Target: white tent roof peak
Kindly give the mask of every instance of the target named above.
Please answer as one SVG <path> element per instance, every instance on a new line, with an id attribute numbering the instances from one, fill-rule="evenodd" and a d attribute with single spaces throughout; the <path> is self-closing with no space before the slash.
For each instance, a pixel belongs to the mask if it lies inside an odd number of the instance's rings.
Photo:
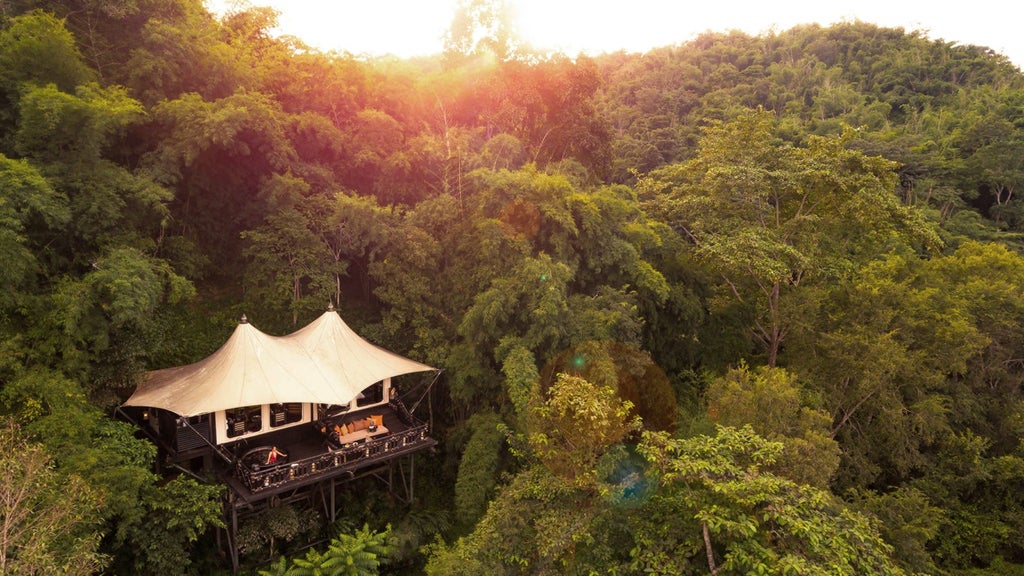
<path id="1" fill-rule="evenodd" d="M 163 408 L 185 417 L 243 406 L 292 402 L 336 404 L 346 404 L 372 384 L 390 377 L 435 369 L 368 343 L 349 328 L 335 311 L 329 310 L 305 327 L 288 336 L 274 337 L 261 332 L 243 319 L 223 346 L 205 359 L 189 365 L 152 371 L 124 405 Z"/>
<path id="2" fill-rule="evenodd" d="M 369 386 L 383 379 L 410 373 L 436 370 L 434 368 L 409 359 L 374 345 L 362 338 L 345 323 L 337 312 L 330 310 L 296 332 L 280 338 L 285 341 L 297 343 L 313 357 L 316 363 L 327 373 L 337 377 L 349 385 L 353 392 L 352 397 Z"/>

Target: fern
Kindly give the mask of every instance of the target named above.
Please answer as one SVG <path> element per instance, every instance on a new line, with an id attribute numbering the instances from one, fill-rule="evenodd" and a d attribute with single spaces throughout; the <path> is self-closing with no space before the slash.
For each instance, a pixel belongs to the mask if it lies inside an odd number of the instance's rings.
<path id="1" fill-rule="evenodd" d="M 362 528 L 351 534 L 341 534 L 332 540 L 325 552 L 320 552 L 311 548 L 304 557 L 292 559 L 290 567 L 285 568 L 289 562 L 283 557 L 267 571 L 259 571 L 260 576 L 377 576 L 379 569 L 393 551 L 390 535 L 391 531 L 390 524 L 384 531 L 378 532 L 371 530 L 367 523 Z"/>
<path id="2" fill-rule="evenodd" d="M 288 560 L 283 556 L 281 556 L 276 563 L 270 565 L 269 570 L 259 570 L 258 572 L 259 576 L 289 576 L 291 573 L 288 568 Z"/>

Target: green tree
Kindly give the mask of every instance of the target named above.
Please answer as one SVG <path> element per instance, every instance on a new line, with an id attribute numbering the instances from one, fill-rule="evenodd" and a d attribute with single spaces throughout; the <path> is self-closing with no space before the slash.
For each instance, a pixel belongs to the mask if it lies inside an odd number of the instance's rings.
<path id="1" fill-rule="evenodd" d="M 267 204 L 275 209 L 267 215 L 263 226 L 240 233 L 246 243 L 243 253 L 248 262 L 245 283 L 256 300 L 271 308 L 288 312 L 293 328 L 298 322 L 299 316 L 323 309 L 336 289 L 338 276 L 344 271 L 340 257 L 313 228 L 317 224 L 311 220 L 302 195 L 308 191 L 308 185 L 300 179 L 288 176 L 275 175 L 265 185 L 263 191 L 269 198 Z"/>
<path id="2" fill-rule="evenodd" d="M 208 529 L 223 527 L 222 510 L 222 486 L 200 483 L 191 478 L 178 476 L 163 484 L 151 484 L 144 486 L 139 496 L 139 503 L 119 519 L 115 537 L 119 547 L 119 560 L 124 568 L 135 574 L 157 575 L 189 573 L 192 562 L 191 546 L 202 537 L 209 536 Z"/>
<path id="3" fill-rule="evenodd" d="M 551 360 L 543 369 L 540 384 L 542 389 L 549 388 L 557 374 L 563 373 L 583 378 L 587 381 L 614 389 L 620 398 L 630 403 L 635 414 L 641 418 L 646 429 L 674 432 L 676 428 L 678 405 L 673 388 L 667 376 L 654 362 L 649 354 L 635 347 L 614 341 L 607 340 L 583 342 L 567 349 Z"/>
<path id="4" fill-rule="evenodd" d="M 43 271 L 44 263 L 52 257 L 46 246 L 64 229 L 70 218 L 67 197 L 54 190 L 42 175 L 25 160 L 16 160 L 0 155 L 0 185 L 5 193 L 0 199 L 0 257 L 5 263 L 0 273 L 0 310 L 10 310 L 20 296 L 34 292 L 36 287 L 35 282 Z"/>
<path id="5" fill-rule="evenodd" d="M 93 261 L 90 270 L 80 277 L 64 276 L 57 283 L 50 298 L 54 308 L 47 313 L 45 328 L 51 328 L 53 332 L 46 334 L 38 361 L 45 363 L 44 352 L 56 352 L 62 355 L 65 369 L 80 373 L 95 373 L 96 366 L 104 363 L 103 355 L 150 324 L 154 313 L 161 304 L 179 302 L 195 294 L 192 283 L 175 273 L 167 262 L 147 255 L 134 248 L 112 248 Z M 137 342 L 119 373 L 120 377 L 110 381 L 95 381 L 94 386 L 123 386 L 131 383 L 145 353 L 141 342 Z"/>
<path id="6" fill-rule="evenodd" d="M 670 575 L 703 574 L 904 574 L 891 557 L 892 549 L 882 540 L 870 519 L 851 510 L 826 491 L 782 478 L 769 471 L 784 445 L 759 437 L 750 429 L 720 427 L 715 435 L 672 440 L 667 434 L 646 432 L 635 452 L 617 443 L 631 427 L 627 404 L 612 400 L 612 390 L 563 375 L 541 409 L 534 412 L 539 430 L 531 435 L 531 447 L 539 457 L 502 488 L 472 532 L 450 545 L 434 544 L 426 569 L 426 574 L 539 574 L 645 573 Z"/>
<path id="7" fill-rule="evenodd" d="M 517 416 L 520 422 L 526 417 L 529 409 L 530 396 L 540 379 L 540 375 L 533 353 L 523 345 L 517 345 L 509 351 L 502 364 L 502 373 L 505 378 L 505 388 Z"/>
<path id="8" fill-rule="evenodd" d="M 310 229 L 306 220 L 296 209 L 268 216 L 266 225 L 255 230 L 243 232 L 242 236 L 248 243 L 242 254 L 251 262 L 246 277 L 254 300 L 289 313 L 293 327 L 297 324 L 299 315 L 324 308 L 324 302 L 330 302 L 334 280 L 327 251 Z"/>
<path id="9" fill-rule="evenodd" d="M 894 549 L 893 557 L 906 572 L 913 574 L 932 574 L 940 573 L 930 549 L 946 518 L 947 510 L 936 506 L 932 499 L 920 489 L 914 486 L 902 486 L 888 493 L 857 492 L 857 498 L 852 504 L 857 508 L 873 515 L 879 519 L 878 528 L 881 535 Z"/>
<path id="10" fill-rule="evenodd" d="M 156 183 L 143 173 L 130 170 L 111 159 L 124 143 L 127 132 L 143 119 L 143 107 L 120 87 L 101 87 L 95 84 L 78 85 L 73 94 L 61 91 L 54 84 L 26 89 L 20 103 L 20 124 L 13 140 L 18 153 L 28 158 L 47 179 L 50 186 L 68 198 L 72 216 L 68 233 L 60 236 L 54 245 L 64 259 L 77 266 L 85 265 L 104 248 L 123 243 L 149 248 L 160 233 L 168 213 L 166 204 L 171 198 L 170 191 Z"/>
<path id="11" fill-rule="evenodd" d="M 0 391 L 0 412 L 17 420 L 28 437 L 44 445 L 57 474 L 81 478 L 77 490 L 65 492 L 67 486 L 57 486 L 70 497 L 79 494 L 84 498 L 78 512 L 92 514 L 107 536 L 101 550 L 111 556 L 110 563 L 115 570 L 136 573 L 180 573 L 186 568 L 191 548 L 208 527 L 221 525 L 220 487 L 181 478 L 165 481 L 151 472 L 157 449 L 151 442 L 135 438 L 136 428 L 124 422 L 110 420 L 86 398 L 82 386 L 54 371 L 36 367 L 22 370 L 5 380 Z M 89 498 L 95 498 L 94 508 L 89 508 Z"/>
<path id="12" fill-rule="evenodd" d="M 1024 171 L 1020 167 L 1024 161 L 1024 138 L 1021 137 L 1019 128 L 1012 120 L 1020 122 L 1021 118 L 1009 119 L 1001 115 L 990 114 L 971 125 L 967 126 L 960 141 L 963 152 L 967 156 L 965 160 L 966 167 L 977 187 L 988 191 L 991 196 L 992 205 L 989 211 L 997 224 L 1005 221 L 1014 200 L 1014 194 L 1024 183 Z M 1017 217 L 1008 222 L 1019 228 L 1023 222 Z"/>
<path id="13" fill-rule="evenodd" d="M 500 427 L 502 420 L 497 414 L 477 413 L 465 424 L 473 431 L 460 459 L 458 475 L 455 485 L 455 506 L 456 516 L 459 521 L 468 526 L 476 522 L 484 513 L 497 485 L 502 453 L 505 443 L 505 436 Z"/>
<path id="14" fill-rule="evenodd" d="M 193 242 L 210 260 L 218 275 L 242 277 L 241 266 L 243 262 L 241 232 L 255 229 L 264 224 L 267 216 L 267 204 L 253 200 L 254 191 L 262 190 L 273 174 L 286 174 L 298 161 L 296 148 L 288 138 L 289 116 L 283 113 L 279 103 L 265 93 L 241 92 L 210 102 L 195 94 L 187 94 L 175 100 L 162 101 L 152 108 L 150 129 L 161 136 L 140 160 L 144 173 L 157 182 L 175 190 L 175 207 L 168 236 L 183 236 Z"/>
<path id="15" fill-rule="evenodd" d="M 355 196 L 337 192 L 334 196 L 318 195 L 310 197 L 307 201 L 311 229 L 316 233 L 333 258 L 334 283 L 334 302 L 340 304 L 342 300 L 342 276 L 353 274 L 362 290 L 361 299 L 368 299 L 372 292 L 369 265 L 377 259 L 377 253 L 385 247 L 386 230 L 390 224 L 387 210 L 380 207 L 373 196 Z"/>
<path id="16" fill-rule="evenodd" d="M 621 442 L 639 426 L 639 420 L 631 414 L 631 406 L 617 397 L 614 388 L 593 384 L 581 378 L 560 374 L 546 394 L 535 386 L 527 422 L 527 432 L 531 457 L 529 465 L 500 490 L 473 531 L 450 547 L 436 546 L 426 568 L 428 574 L 478 574 L 585 573 L 600 566 L 589 562 L 595 557 L 603 558 L 603 553 L 586 552 L 588 546 L 607 550 L 606 535 L 618 531 L 593 521 L 603 513 L 601 491 L 605 480 L 598 474 L 598 461 L 613 446 Z"/>
<path id="17" fill-rule="evenodd" d="M 1001 246 L 967 242 L 950 255 L 923 260 L 912 256 L 893 256 L 866 266 L 851 282 L 834 288 L 822 302 L 821 313 L 809 324 L 813 329 L 794 338 L 794 345 L 814 352 L 791 357 L 792 367 L 833 416 L 831 436 L 841 444 L 844 462 L 837 477 L 840 486 L 894 485 L 934 465 L 935 446 L 951 431 L 972 430 L 998 443 L 997 454 L 1009 454 L 1019 446 L 1019 393 L 1022 376 L 1006 355 L 1021 349 L 1017 332 L 1008 328 L 1022 312 L 1017 288 L 1023 268 L 1019 257 Z"/>
<path id="18" fill-rule="evenodd" d="M 843 463 L 836 478 L 839 486 L 866 486 L 879 479 L 879 475 L 900 477 L 921 464 L 921 448 L 935 441 L 948 424 L 941 391 L 944 375 L 962 370 L 972 347 L 981 343 L 954 300 L 930 288 L 920 289 L 912 279 L 918 259 L 894 256 L 865 267 L 858 276 L 824 304 L 821 319 L 832 325 L 801 337 L 814 338 L 807 349 L 815 353 L 793 358 L 794 367 L 819 391 L 833 419 L 830 436 L 838 441 L 843 451 Z M 941 347 L 933 348 L 916 337 L 924 338 Z M 841 311 L 839 316 L 831 316 L 833 311 Z"/>
<path id="19" fill-rule="evenodd" d="M 694 563 L 699 562 L 713 574 L 837 574 L 904 574 L 891 557 L 891 550 L 868 519 L 852 511 L 827 492 L 805 485 L 801 485 L 767 472 L 783 449 L 783 445 L 757 436 L 749 426 L 741 429 L 720 427 L 714 437 L 702 436 L 684 440 L 672 440 L 663 434 L 647 433 L 640 447 L 661 487 L 649 504 L 649 512 L 635 529 L 635 539 L 646 544 L 634 557 L 633 569 L 659 574 L 696 574 Z"/>
<path id="20" fill-rule="evenodd" d="M 939 569 L 952 572 L 977 567 L 991 574 L 1020 572 L 1022 565 L 1022 545 L 1015 536 L 1024 526 L 1023 508 L 1020 487 L 1024 481 L 1024 457 L 1020 453 L 1001 455 L 993 453 L 991 441 L 970 432 L 947 435 L 939 444 L 936 464 L 928 469 L 923 476 L 908 484 L 927 496 L 928 503 L 936 508 L 931 519 L 925 515 L 917 522 L 932 520 L 932 525 L 924 524 L 926 528 L 937 529 L 926 545 Z M 917 535 L 915 545 L 929 534 Z M 893 530 L 896 526 L 889 524 L 888 529 Z"/>
<path id="21" fill-rule="evenodd" d="M 124 134 L 127 128 L 141 120 L 144 112 L 141 103 L 130 97 L 125 89 L 117 86 L 105 87 L 92 83 L 78 85 L 71 91 L 65 91 L 52 83 L 27 89 L 20 104 L 21 120 L 16 141 L 18 151 L 39 161 L 51 163 L 62 162 L 71 165 L 81 162 L 99 162 Z"/>
<path id="22" fill-rule="evenodd" d="M 572 570 L 585 547 L 597 548 L 596 539 L 611 532 L 595 533 L 588 524 L 595 513 L 593 494 L 566 483 L 543 467 L 530 467 L 517 474 L 492 500 L 485 515 L 470 534 L 460 538 L 449 547 L 439 542 L 429 548 L 431 553 L 425 569 L 427 575 L 466 576 L 485 574 L 521 575 L 543 573 L 574 574 L 587 572 Z M 591 566 L 596 570 L 606 570 L 609 566 Z"/>
<path id="23" fill-rule="evenodd" d="M 0 82 L 8 100 L 8 106 L 18 101 L 17 95 L 23 82 L 41 86 L 53 83 L 65 92 L 71 92 L 79 85 L 95 79 L 95 72 L 87 66 L 76 44 L 76 39 L 65 27 L 61 19 L 42 11 L 33 11 L 16 16 L 8 21 L 0 34 Z"/>
<path id="24" fill-rule="evenodd" d="M 970 402 L 955 401 L 955 421 L 992 441 L 994 453 L 1000 455 L 1011 454 L 1018 450 L 1024 429 L 1020 416 L 1022 408 L 1021 394 L 1024 389 L 1024 372 L 1011 358 L 1024 348 L 1021 332 L 1014 328 L 1024 315 L 1024 297 L 1018 288 L 1024 280 L 1024 258 L 1001 244 L 967 242 L 947 257 L 928 262 L 929 271 L 936 275 L 935 282 L 945 290 L 950 291 L 978 334 L 978 338 L 965 341 L 981 346 L 972 349 L 962 377 L 947 377 L 946 383 L 953 398 L 960 399 L 971 398 Z M 939 351 L 957 340 L 947 340 L 932 349 Z M 929 335 L 923 329 L 921 335 Z"/>
<path id="25" fill-rule="evenodd" d="M 347 179 L 351 186 L 363 194 L 374 194 L 386 204 L 406 203 L 417 198 L 403 190 L 409 166 L 408 159 L 403 151 L 405 127 L 386 112 L 372 109 L 365 109 L 358 112 L 349 124 L 346 141 L 350 144 L 346 160 L 349 165 Z"/>
<path id="26" fill-rule="evenodd" d="M 446 235 L 463 229 L 449 196 L 422 202 L 414 211 L 383 219 L 383 246 L 368 266 L 370 278 L 376 284 L 372 294 L 386 304 L 382 313 L 382 322 L 387 333 L 398 339 L 399 346 L 395 349 L 413 350 L 423 357 L 443 361 L 448 355 L 454 331 L 453 323 L 457 321 L 457 311 L 464 297 L 461 285 L 446 266 L 448 262 L 442 243 Z"/>
<path id="27" fill-rule="evenodd" d="M 413 217 L 431 219 L 420 228 L 434 236 L 442 256 L 432 261 L 443 270 L 442 278 L 458 279 L 445 302 L 445 321 L 452 321 L 457 328 L 448 366 L 452 367 L 452 395 L 460 404 L 471 405 L 476 399 L 504 403 L 507 397 L 497 393 L 510 352 L 520 348 L 515 360 L 520 368 L 527 352 L 543 365 L 568 348 L 589 341 L 618 342 L 627 346 L 639 346 L 643 335 L 642 313 L 655 308 L 671 294 L 667 280 L 655 267 L 649 254 L 656 251 L 666 230 L 647 219 L 630 191 L 623 187 L 588 190 L 568 173 L 541 173 L 532 164 L 514 172 L 479 169 L 471 174 L 472 196 L 461 201 L 449 196 L 419 204 Z M 528 385 L 515 384 L 519 404 Z M 402 281 L 395 278 L 387 278 L 388 284 Z"/>
<path id="28" fill-rule="evenodd" d="M 913 210 L 900 206 L 894 193 L 895 181 L 892 162 L 849 149 L 842 138 L 811 138 L 806 149 L 783 145 L 774 138 L 772 114 L 762 111 L 743 113 L 733 121 L 716 124 L 707 130 L 694 160 L 655 171 L 642 184 L 651 196 L 652 208 L 662 213 L 691 240 L 697 252 L 721 277 L 727 291 L 754 310 L 753 334 L 764 349 L 769 367 L 775 365 L 799 308 L 794 294 L 807 285 L 845 276 L 856 264 L 903 242 L 897 232 L 936 245 L 939 239 Z"/>
<path id="29" fill-rule="evenodd" d="M 623 441 L 640 427 L 641 419 L 632 414 L 632 403 L 619 399 L 614 388 L 602 385 L 595 385 L 581 378 L 559 373 L 540 403 L 540 397 L 532 408 L 527 423 L 528 438 L 532 452 L 545 467 L 568 484 L 589 488 L 596 480 L 595 473 L 598 458 L 612 446 Z"/>
<path id="30" fill-rule="evenodd" d="M 839 464 L 840 446 L 831 436 L 832 417 L 827 411 L 809 406 L 805 399 L 807 395 L 793 374 L 781 368 L 762 367 L 752 370 L 742 364 L 712 382 L 706 393 L 708 412 L 712 420 L 722 426 L 741 427 L 749 424 L 760 436 L 784 444 L 784 449 L 771 468 L 772 472 L 801 484 L 807 484 L 826 489 Z"/>
<path id="31" fill-rule="evenodd" d="M 110 80 L 130 87 L 135 95 L 149 105 L 178 98 L 185 94 L 196 93 L 208 99 L 224 98 L 238 89 L 255 89 L 259 84 L 258 70 L 262 68 L 249 54 L 250 45 L 260 46 L 256 38 L 240 39 L 232 34 L 230 18 L 219 24 L 206 10 L 204 3 L 187 0 L 174 0 L 143 3 L 119 0 L 115 2 L 87 3 L 85 7 L 76 2 L 68 16 L 94 66 Z M 247 11 L 262 15 L 270 9 L 252 8 Z"/>
<path id="32" fill-rule="evenodd" d="M 571 268 L 543 254 L 537 258 L 524 259 L 509 275 L 494 280 L 486 290 L 478 294 L 471 307 L 463 316 L 458 330 L 463 341 L 453 350 L 453 362 L 458 362 L 461 371 L 453 386 L 453 395 L 462 402 L 478 396 L 487 398 L 487 391 L 470 379 L 486 374 L 497 374 L 509 353 L 522 346 L 541 359 L 551 358 L 575 344 L 591 340 L 607 340 L 635 344 L 639 341 L 640 323 L 632 295 L 609 287 L 599 287 L 593 295 L 571 293 Z"/>
<path id="33" fill-rule="evenodd" d="M 100 495 L 75 474 L 68 475 L 55 470 L 50 456 L 45 448 L 28 440 L 13 420 L 5 417 L 0 422 L 0 573 L 13 576 L 55 573 L 74 575 L 88 575 L 102 569 L 108 559 L 98 552 L 101 536 Z"/>
<path id="34" fill-rule="evenodd" d="M 313 511 L 307 510 L 300 512 L 292 505 L 282 505 L 268 508 L 242 522 L 238 530 L 238 546 L 240 554 L 263 561 L 271 559 L 289 544 L 302 544 L 301 535 L 320 528 L 320 517 Z"/>
<path id="35" fill-rule="evenodd" d="M 352 534 L 341 534 L 332 540 L 325 551 L 321 552 L 311 548 L 304 557 L 294 558 L 289 566 L 287 561 L 283 558 L 269 570 L 260 570 L 261 576 L 377 576 L 381 566 L 386 563 L 392 550 L 390 539 L 391 530 L 389 525 L 384 531 L 374 531 L 364 524 L 362 528 L 357 530 Z"/>
<path id="36" fill-rule="evenodd" d="M 524 346 L 542 358 L 551 356 L 570 341 L 568 286 L 572 271 L 567 266 L 544 255 L 538 258 L 525 260 L 509 275 L 495 279 L 489 288 L 477 295 L 471 308 L 466 311 L 459 327 L 459 333 L 475 354 L 493 354 L 500 362 L 505 347 L 511 350 L 513 343 Z M 475 391 L 468 390 L 465 399 L 470 399 Z"/>

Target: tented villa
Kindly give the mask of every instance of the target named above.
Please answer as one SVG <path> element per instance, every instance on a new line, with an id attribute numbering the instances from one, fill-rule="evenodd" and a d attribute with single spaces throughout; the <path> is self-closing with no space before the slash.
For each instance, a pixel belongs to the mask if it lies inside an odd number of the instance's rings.
<path id="1" fill-rule="evenodd" d="M 160 447 L 161 463 L 202 478 L 213 478 L 225 485 L 226 549 L 236 570 L 238 566 L 237 530 L 240 517 L 259 512 L 271 504 L 301 501 L 322 508 L 328 519 L 334 521 L 336 488 L 358 477 L 375 476 L 400 497 L 411 500 L 415 453 L 437 445 L 428 435 L 427 424 L 416 419 L 398 395 L 395 379 L 408 374 L 422 382 L 440 371 L 370 344 L 348 327 L 333 307 L 304 328 L 284 337 L 267 336 L 243 319 L 224 345 L 210 356 L 193 364 L 150 372 L 118 412 L 135 423 Z"/>

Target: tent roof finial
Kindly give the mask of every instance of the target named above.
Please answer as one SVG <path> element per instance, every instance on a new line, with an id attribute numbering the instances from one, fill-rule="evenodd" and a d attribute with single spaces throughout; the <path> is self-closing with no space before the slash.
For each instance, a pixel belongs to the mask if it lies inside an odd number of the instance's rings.
<path id="1" fill-rule="evenodd" d="M 240 319 L 240 324 L 246 324 L 248 323 L 246 315 L 243 313 Z"/>

